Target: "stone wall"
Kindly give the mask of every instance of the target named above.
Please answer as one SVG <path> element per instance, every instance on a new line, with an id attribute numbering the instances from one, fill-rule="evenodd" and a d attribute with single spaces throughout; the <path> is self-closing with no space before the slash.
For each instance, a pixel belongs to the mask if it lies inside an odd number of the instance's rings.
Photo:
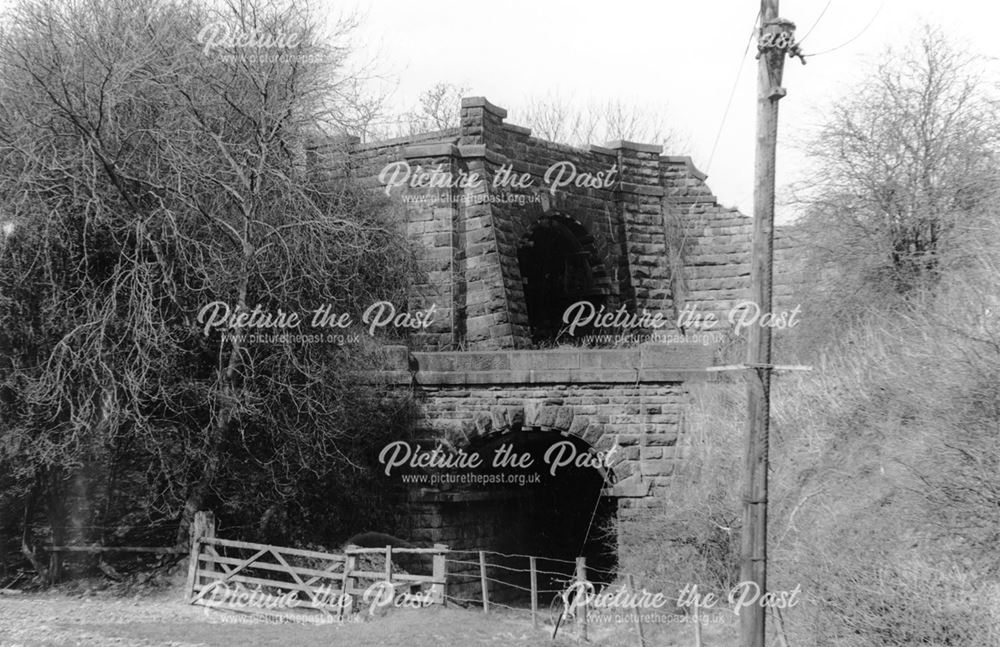
<path id="1" fill-rule="evenodd" d="M 487 386 L 424 386 L 423 427 L 435 433 L 453 431 L 452 436 L 459 438 L 500 433 L 519 425 L 578 437 L 598 451 L 606 452 L 615 446 L 619 447 L 611 465 L 617 485 L 613 488 L 616 495 L 642 497 L 658 495 L 657 489 L 667 487 L 666 477 L 672 475 L 676 463 L 683 458 L 683 450 L 677 446 L 682 407 L 683 391 L 677 383 L 654 381 L 638 383 L 615 383 L 604 379 L 604 383 L 517 385 L 498 383 Z"/>
<path id="2" fill-rule="evenodd" d="M 712 349 L 696 345 L 644 345 L 635 349 L 466 352 L 408 352 L 401 348 L 395 355 L 396 370 L 388 374 L 390 380 L 418 389 L 421 414 L 416 426 L 420 436 L 445 439 L 459 447 L 481 437 L 491 437 L 515 430 L 530 428 L 580 438 L 596 451 L 606 452 L 617 445 L 611 464 L 613 484 L 608 487 L 608 495 L 637 500 L 623 505 L 624 510 L 656 504 L 687 449 L 680 440 L 685 396 L 682 382 L 707 378 L 704 368 L 712 363 Z"/>
<path id="3" fill-rule="evenodd" d="M 714 315 L 725 324 L 731 308 L 749 295 L 751 219 L 720 205 L 689 157 L 663 155 L 660 146 L 621 141 L 578 149 L 532 137 L 529 129 L 506 123 L 507 112 L 480 97 L 463 100 L 459 128 L 415 137 L 363 145 L 350 141 L 328 151 L 334 171 L 352 177 L 374 191 L 384 191 L 382 172 L 389 165 L 405 163 L 406 172 L 435 169 L 453 179 L 480 177 L 479 183 L 429 186 L 427 182 L 408 183 L 386 191 L 409 238 L 416 244 L 420 273 L 410 298 L 409 308 L 436 307 L 435 323 L 407 339 L 408 348 L 395 348 L 387 379 L 415 391 L 419 405 L 417 436 L 459 448 L 532 429 L 559 438 L 573 438 L 593 452 L 611 452 L 602 493 L 625 523 L 666 501 L 672 476 L 682 467 L 688 449 L 684 433 L 685 381 L 710 377 L 705 368 L 717 363 L 714 347 L 691 343 L 691 338 L 610 350 L 523 350 L 537 345 L 537 321 L 529 317 L 531 265 L 523 260 L 546 231 L 555 231 L 573 244 L 566 275 L 606 310 L 651 311 L 674 323 L 681 308 Z M 407 515 L 399 532 L 420 542 L 449 544 L 453 549 L 523 552 L 532 545 L 522 518 L 533 502 L 526 493 L 411 487 L 407 493 Z M 786 280 L 795 257 L 794 238 L 776 230 L 776 303 L 780 308 L 790 295 Z M 614 179 L 551 189 L 551 168 L 570 164 L 577 174 Z M 450 595 L 477 599 L 478 582 L 468 580 L 477 568 L 469 566 Z M 527 181 L 503 182 L 512 176 Z"/>
<path id="4" fill-rule="evenodd" d="M 664 155 L 659 146 L 621 141 L 578 149 L 532 137 L 529 129 L 506 123 L 507 112 L 480 97 L 463 99 L 460 128 L 371 144 L 341 143 L 326 150 L 342 170 L 374 190 L 385 189 L 378 175 L 389 164 L 405 161 L 412 170 L 437 168 L 457 178 L 474 174 L 483 180 L 479 185 L 443 188 L 399 186 L 389 192 L 409 238 L 417 245 L 420 275 L 409 306 L 423 309 L 434 303 L 438 313 L 432 326 L 410 340 L 412 347 L 426 350 L 512 348 L 533 346 L 518 252 L 538 226 L 556 222 L 577 237 L 584 260 L 579 271 L 587 274 L 594 292 L 610 311 L 624 304 L 632 313 L 644 309 L 661 312 L 672 321 L 682 305 L 723 316 L 746 295 L 749 283 L 749 246 L 753 220 L 719 204 L 690 158 Z M 571 163 L 578 174 L 607 174 L 614 168 L 613 181 L 596 187 L 570 185 L 552 191 L 545 174 L 556 163 Z M 530 177 L 530 187 L 496 181 L 509 174 Z M 777 253 L 779 277 L 783 257 Z"/>
<path id="5" fill-rule="evenodd" d="M 579 438 L 590 450 L 612 456 L 600 471 L 605 484 L 601 492 L 612 516 L 625 523 L 665 502 L 672 475 L 681 468 L 688 449 L 683 430 L 686 381 L 709 377 L 703 369 L 712 363 L 712 348 L 693 345 L 644 345 L 633 349 L 603 350 L 564 349 L 540 351 L 410 352 L 401 347 L 390 351 L 389 381 L 413 389 L 420 406 L 415 437 L 451 447 L 453 451 L 474 447 L 477 441 L 515 437 L 522 429 L 551 434 L 554 442 L 569 437 Z M 524 519 L 546 513 L 536 488 L 492 487 L 478 490 L 457 486 L 409 486 L 405 515 L 397 532 L 419 543 L 443 543 L 455 550 L 484 550 L 507 554 L 543 554 Z M 455 555 L 448 595 L 461 599 L 478 600 L 480 596 L 476 553 Z M 502 566 L 525 568 L 524 559 L 491 555 L 490 577 L 516 584 L 518 575 Z M 490 599 L 504 603 L 518 598 L 517 587 L 490 583 Z"/>

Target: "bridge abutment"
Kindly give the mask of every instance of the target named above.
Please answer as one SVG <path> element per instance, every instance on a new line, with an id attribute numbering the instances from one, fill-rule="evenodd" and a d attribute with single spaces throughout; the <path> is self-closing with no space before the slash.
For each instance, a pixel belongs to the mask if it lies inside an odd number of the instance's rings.
<path id="1" fill-rule="evenodd" d="M 649 345 L 620 349 L 567 349 L 527 351 L 411 352 L 398 348 L 388 377 L 401 387 L 414 389 L 419 408 L 414 440 L 426 447 L 441 447 L 451 452 L 480 452 L 485 458 L 476 481 L 412 483 L 407 486 L 408 533 L 415 541 L 444 543 L 456 549 L 479 549 L 571 559 L 582 551 L 598 562 L 613 567 L 616 537 L 605 537 L 613 520 L 625 522 L 647 513 L 668 499 L 671 477 L 681 470 L 687 449 L 683 423 L 687 381 L 707 378 L 713 347 L 690 345 Z M 490 458 L 509 445 L 508 456 L 531 453 L 531 467 L 491 463 Z"/>

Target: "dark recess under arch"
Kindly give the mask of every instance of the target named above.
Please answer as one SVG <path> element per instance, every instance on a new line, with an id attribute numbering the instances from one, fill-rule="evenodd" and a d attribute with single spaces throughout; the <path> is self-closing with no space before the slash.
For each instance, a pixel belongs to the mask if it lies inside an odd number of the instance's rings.
<path id="1" fill-rule="evenodd" d="M 562 318 L 566 308 L 578 301 L 588 301 L 598 308 L 606 302 L 608 277 L 596 252 L 593 238 L 581 224 L 567 216 L 544 216 L 534 224 L 518 246 L 518 258 L 532 339 L 535 344 L 555 340 L 565 325 Z"/>

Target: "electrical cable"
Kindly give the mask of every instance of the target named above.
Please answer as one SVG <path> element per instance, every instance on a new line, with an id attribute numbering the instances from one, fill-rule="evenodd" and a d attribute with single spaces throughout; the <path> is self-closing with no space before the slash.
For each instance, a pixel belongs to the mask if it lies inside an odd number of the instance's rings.
<path id="1" fill-rule="evenodd" d="M 710 171 L 721 135 L 731 107 L 732 103 L 749 51 L 750 46 L 757 31 L 757 25 L 760 18 L 760 11 L 759 9 L 754 20 L 754 25 L 749 37 L 739 65 L 738 71 L 730 92 L 721 122 L 714 140 L 706 169 L 706 174 Z"/>
<path id="2" fill-rule="evenodd" d="M 804 54 L 803 57 L 813 57 L 827 54 L 842 49 L 862 36 L 872 25 L 884 6 L 884 0 L 880 4 L 876 12 L 862 30 L 856 35 L 847 41 L 835 47 L 819 52 L 812 54 Z"/>
<path id="3" fill-rule="evenodd" d="M 827 0 L 827 2 L 823 9 L 820 13 L 816 20 L 802 38 L 797 41 L 800 46 L 812 32 L 819 23 L 830 6 L 833 0 Z"/>

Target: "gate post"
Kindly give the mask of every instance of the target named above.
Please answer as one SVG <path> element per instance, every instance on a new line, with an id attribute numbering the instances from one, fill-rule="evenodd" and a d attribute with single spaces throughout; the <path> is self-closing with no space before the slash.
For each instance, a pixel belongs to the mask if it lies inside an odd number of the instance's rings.
<path id="1" fill-rule="evenodd" d="M 433 553 L 432 562 L 432 576 L 434 581 L 431 586 L 431 592 L 435 602 L 444 605 L 445 601 L 446 585 L 446 552 L 448 549 L 447 545 L 441 544 L 434 544 L 433 548 L 440 552 Z"/>
<path id="2" fill-rule="evenodd" d="M 342 595 L 341 614 L 349 601 L 349 607 L 348 612 L 353 613 L 355 607 L 353 595 L 354 579 L 354 572 L 356 568 L 356 553 L 354 552 L 359 546 L 351 544 L 344 547 L 345 559 L 344 570 L 342 582 Z"/>
<path id="3" fill-rule="evenodd" d="M 199 511 L 195 513 L 191 529 L 191 549 L 189 559 L 189 568 L 186 591 L 186 601 L 190 602 L 194 595 L 196 587 L 199 583 L 198 569 L 202 540 L 206 538 L 214 538 L 216 526 L 214 513 L 210 511 Z M 208 570 L 214 570 L 214 564 L 208 564 Z"/>

